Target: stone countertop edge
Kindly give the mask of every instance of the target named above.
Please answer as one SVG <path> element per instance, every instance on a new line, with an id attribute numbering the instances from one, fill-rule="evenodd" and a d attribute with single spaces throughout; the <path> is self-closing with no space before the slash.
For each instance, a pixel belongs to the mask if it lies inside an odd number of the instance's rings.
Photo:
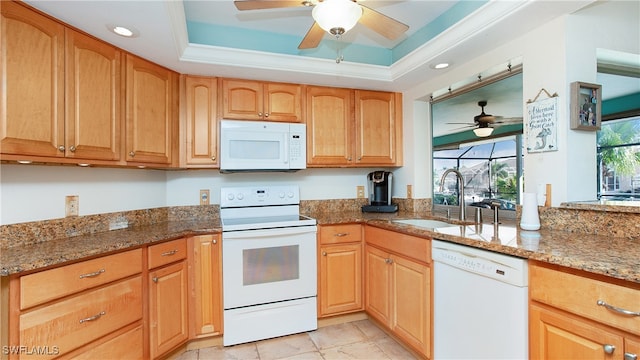
<path id="1" fill-rule="evenodd" d="M 398 219 L 435 218 L 431 216 L 420 216 L 413 213 L 365 213 L 354 211 L 330 213 L 309 213 L 303 214 L 316 219 L 319 225 L 362 223 L 415 236 L 438 239 L 514 256 L 563 266 L 634 283 L 640 284 L 640 246 L 637 241 L 622 238 L 542 229 L 534 232 L 521 230 L 514 221 L 506 221 L 498 226 L 498 239 L 494 235 L 494 225 L 485 222 L 479 229 L 474 223 L 430 230 L 391 221 Z M 0 258 L 0 276 L 21 275 L 64 264 L 188 236 L 222 232 L 219 220 L 197 220 L 193 221 L 174 221 L 54 240 L 32 245 L 3 249 Z"/>

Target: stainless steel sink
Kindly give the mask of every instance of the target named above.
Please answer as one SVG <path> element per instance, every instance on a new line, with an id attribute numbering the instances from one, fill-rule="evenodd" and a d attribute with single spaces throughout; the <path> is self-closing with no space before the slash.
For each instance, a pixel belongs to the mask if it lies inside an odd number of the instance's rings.
<path id="1" fill-rule="evenodd" d="M 447 227 L 455 227 L 459 225 L 431 219 L 405 219 L 403 220 L 392 220 L 393 223 L 397 223 L 404 224 L 430 229 L 440 228 Z"/>

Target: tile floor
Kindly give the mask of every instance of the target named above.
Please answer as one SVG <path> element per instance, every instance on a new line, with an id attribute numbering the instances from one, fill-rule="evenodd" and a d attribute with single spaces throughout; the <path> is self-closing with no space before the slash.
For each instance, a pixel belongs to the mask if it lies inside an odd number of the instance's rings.
<path id="1" fill-rule="evenodd" d="M 385 359 L 417 359 L 413 355 L 369 320 L 359 320 L 353 322 L 327 326 L 310 332 L 226 347 L 218 346 L 188 351 L 180 355 L 176 360 L 207 360 L 211 359 L 242 360 L 309 359 L 309 360 L 354 359 L 380 360 Z"/>

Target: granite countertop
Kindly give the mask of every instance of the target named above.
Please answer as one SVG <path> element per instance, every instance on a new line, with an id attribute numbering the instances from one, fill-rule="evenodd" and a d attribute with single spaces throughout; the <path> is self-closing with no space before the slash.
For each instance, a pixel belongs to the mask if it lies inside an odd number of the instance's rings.
<path id="1" fill-rule="evenodd" d="M 363 223 L 412 235 L 439 239 L 524 258 L 542 261 L 636 283 L 640 282 L 640 246 L 637 241 L 622 238 L 599 235 L 580 234 L 554 230 L 522 231 L 515 222 L 506 220 L 497 227 L 497 239 L 495 235 L 496 229 L 492 224 L 486 223 L 481 226 L 461 223 L 457 226 L 429 229 L 392 222 L 396 219 L 425 218 L 412 213 L 363 213 L 359 211 L 346 211 L 327 213 L 307 213 L 303 214 L 317 219 L 319 225 L 350 223 Z M 40 270 L 49 267 L 155 243 L 193 235 L 221 232 L 219 219 L 199 219 L 191 221 L 174 221 L 59 239 L 26 246 L 2 249 L 0 275 L 4 276 Z"/>

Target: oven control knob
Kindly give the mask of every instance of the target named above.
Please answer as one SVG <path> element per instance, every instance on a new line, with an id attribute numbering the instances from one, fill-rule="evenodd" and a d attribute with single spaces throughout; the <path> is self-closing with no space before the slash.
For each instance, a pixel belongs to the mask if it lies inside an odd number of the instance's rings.
<path id="1" fill-rule="evenodd" d="M 289 198 L 293 198 L 294 196 L 293 192 L 289 192 L 288 195 Z"/>
<path id="2" fill-rule="evenodd" d="M 285 195 L 283 192 L 281 192 L 277 195 L 279 195 L 279 198 L 284 199 Z"/>
<path id="3" fill-rule="evenodd" d="M 232 200 L 234 199 L 234 195 L 232 193 L 228 193 L 230 194 L 227 194 L 227 198 L 228 200 Z"/>
<path id="4" fill-rule="evenodd" d="M 236 196 L 238 200 L 243 200 L 244 196 L 243 193 L 238 193 Z"/>

